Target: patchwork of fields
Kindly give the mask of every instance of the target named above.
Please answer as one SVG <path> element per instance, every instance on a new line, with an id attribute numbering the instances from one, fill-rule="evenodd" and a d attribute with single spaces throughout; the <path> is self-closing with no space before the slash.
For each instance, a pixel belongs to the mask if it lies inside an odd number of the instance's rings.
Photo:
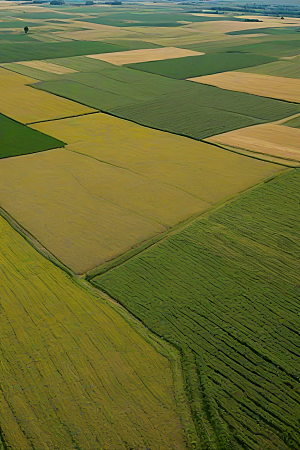
<path id="1" fill-rule="evenodd" d="M 253 190 L 222 208 L 197 221 L 182 231 L 110 272 L 93 279 L 93 283 L 118 301 L 158 335 L 175 345 L 182 353 L 186 380 L 195 421 L 202 440 L 202 448 L 295 449 L 300 446 L 299 423 L 300 414 L 299 403 L 299 316 L 299 200 L 300 178 L 298 170 L 293 170 Z"/>
<path id="2" fill-rule="evenodd" d="M 0 1 L 0 368 L 0 450 L 298 450 L 300 446 L 299 290 L 300 88 L 299 80 L 300 8 L 290 5 L 240 5 L 234 2 L 197 4 L 171 3 L 75 4 L 25 4 Z"/>

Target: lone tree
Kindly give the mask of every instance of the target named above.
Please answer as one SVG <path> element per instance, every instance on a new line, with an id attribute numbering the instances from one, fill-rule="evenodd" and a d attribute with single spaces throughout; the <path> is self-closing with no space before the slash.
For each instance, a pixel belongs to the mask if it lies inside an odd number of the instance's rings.
<path id="1" fill-rule="evenodd" d="M 29 29 L 28 26 L 25 26 L 24 29 L 25 34 L 28 33 Z"/>

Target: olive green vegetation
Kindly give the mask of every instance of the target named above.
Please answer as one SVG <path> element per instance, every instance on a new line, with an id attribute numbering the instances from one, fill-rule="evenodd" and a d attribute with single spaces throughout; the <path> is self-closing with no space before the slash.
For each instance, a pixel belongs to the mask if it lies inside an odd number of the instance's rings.
<path id="1" fill-rule="evenodd" d="M 284 123 L 283 125 L 288 126 L 295 128 L 299 128 L 300 130 L 300 117 L 296 117 Z"/>
<path id="2" fill-rule="evenodd" d="M 226 33 L 228 35 L 242 35 L 257 34 L 264 33 L 262 34 L 277 35 L 293 35 L 300 32 L 300 27 L 281 27 L 283 28 L 276 27 L 278 28 L 265 28 L 246 30 L 242 30 L 234 31 Z"/>
<path id="3" fill-rule="evenodd" d="M 33 153 L 64 146 L 65 143 L 52 137 L 32 129 L 1 114 L 0 115 L 0 159 L 15 156 L 23 155 Z"/>
<path id="4" fill-rule="evenodd" d="M 22 12 L 18 11 L 18 12 L 9 11 L 9 16 L 15 16 L 23 20 L 28 19 L 42 20 L 51 19 L 73 19 L 74 15 L 73 14 L 69 14 L 52 11 L 48 12 Z"/>
<path id="5" fill-rule="evenodd" d="M 144 62 L 126 65 L 127 67 L 138 70 L 157 74 L 173 78 L 182 79 L 213 74 L 216 73 L 234 70 L 247 67 L 259 65 L 272 62 L 276 60 L 276 58 L 261 55 L 234 53 L 219 53 L 215 54 L 209 54 L 197 56 L 193 56 L 182 58 L 177 58 L 165 60 Z"/>
<path id="6" fill-rule="evenodd" d="M 65 58 L 61 58 L 47 59 L 47 63 L 48 62 L 75 70 L 81 72 L 98 72 L 103 70 L 116 68 L 114 65 L 107 62 L 96 59 L 90 58 L 83 56 L 74 56 L 76 57 Z"/>
<path id="7" fill-rule="evenodd" d="M 276 41 L 262 42 L 254 44 L 250 44 L 232 47 L 232 48 L 228 47 L 226 51 L 232 51 L 244 53 L 251 53 L 268 56 L 275 57 L 294 56 L 300 54 L 300 40 L 289 40 Z M 298 38 L 300 39 L 300 33 Z"/>
<path id="8" fill-rule="evenodd" d="M 30 34 L 21 33 L 15 34 L 6 33 L 4 34 L 0 34 L 0 41 L 15 42 L 19 42 L 19 43 L 32 41 L 36 41 L 36 39 Z M 1 52 L 1 48 L 0 46 L 0 50 Z"/>
<path id="9" fill-rule="evenodd" d="M 43 25 L 40 23 L 29 23 L 25 21 L 20 21 L 18 20 L 14 21 L 0 22 L 0 28 L 13 28 L 11 29 L 18 28 L 24 28 L 24 26 L 33 27 L 37 27 Z"/>
<path id="10" fill-rule="evenodd" d="M 156 48 L 160 48 L 163 46 L 145 41 L 141 41 L 130 39 L 109 38 L 105 40 L 105 42 L 117 45 L 126 46 L 127 49 L 131 50 L 146 49 Z"/>
<path id="11" fill-rule="evenodd" d="M 76 19 L 79 20 L 83 20 L 86 22 L 122 27 L 145 26 L 151 26 L 155 27 L 164 26 L 181 26 L 180 21 L 198 22 L 202 22 L 223 20 L 228 18 L 220 16 L 213 17 L 195 16 L 191 14 L 181 13 L 146 13 L 126 12 L 110 14 L 107 15 L 85 19 Z M 231 20 L 239 20 L 232 17 Z"/>
<path id="12" fill-rule="evenodd" d="M 222 89 L 212 86 L 174 79 L 115 66 L 113 68 L 102 70 L 97 73 L 77 73 L 62 75 L 56 80 L 34 83 L 33 87 L 52 93 L 131 121 L 157 129 L 187 136 L 196 139 L 202 139 L 217 134 L 252 125 L 281 119 L 300 112 L 300 105 Z"/>
<path id="13" fill-rule="evenodd" d="M 294 169 L 246 193 L 235 200 L 203 217 L 181 231 L 107 273 L 92 280 L 93 284 L 114 298 L 155 333 L 178 348 L 182 355 L 186 386 L 197 431 L 202 443 L 201 449 L 220 450 L 300 449 L 300 344 L 299 329 L 300 323 L 299 284 L 300 258 L 300 205 L 299 201 L 300 171 Z"/>
<path id="14" fill-rule="evenodd" d="M 199 139 L 256 124 L 277 120 L 300 112 L 300 105 L 238 92 L 221 89 L 213 86 L 196 84 L 194 89 L 179 92 L 175 95 L 165 95 L 154 101 L 143 102 L 142 104 L 131 105 L 110 110 L 110 112 L 119 117 L 125 118 L 143 125 L 158 129 Z M 194 83 L 183 81 L 181 83 Z"/>
<path id="15" fill-rule="evenodd" d="M 101 53 L 115 52 L 127 50 L 126 47 L 119 46 L 102 42 L 76 41 L 70 41 L 66 42 L 53 42 L 49 43 L 43 42 L 26 43 L 26 47 L 21 43 L 11 44 L 13 43 L 4 43 L 0 44 L 0 62 L 13 62 L 31 60 L 35 60 L 52 58 L 76 56 Z"/>
<path id="16" fill-rule="evenodd" d="M 271 63 L 240 70 L 242 72 L 261 74 L 266 75 L 282 77 L 300 79 L 300 60 L 296 58 L 291 60 L 286 60 L 276 61 Z M 283 82 L 289 82 L 284 80 L 283 80 Z"/>

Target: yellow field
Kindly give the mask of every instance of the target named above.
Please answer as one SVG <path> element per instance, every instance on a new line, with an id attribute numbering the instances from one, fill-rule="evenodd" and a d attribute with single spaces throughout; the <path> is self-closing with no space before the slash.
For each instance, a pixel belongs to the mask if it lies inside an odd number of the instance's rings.
<path id="1" fill-rule="evenodd" d="M 218 135 L 205 139 L 208 142 L 227 145 L 233 147 L 252 151 L 282 158 L 300 161 L 300 129 L 293 128 L 271 123 L 272 124 L 267 124 L 257 125 L 241 129 Z"/>
<path id="2" fill-rule="evenodd" d="M 205 53 L 202 53 L 190 50 L 183 49 L 172 47 L 164 47 L 166 48 L 145 49 L 139 50 L 135 50 L 120 52 L 108 53 L 92 55 L 87 55 L 87 57 L 101 60 L 117 65 L 129 64 L 134 63 L 150 61 L 161 60 L 191 56 L 201 55 Z"/>
<path id="3" fill-rule="evenodd" d="M 17 62 L 17 64 L 19 64 L 23 65 L 37 69 L 48 72 L 57 74 L 61 74 L 74 73 L 78 71 L 72 69 L 61 66 L 43 61 L 24 61 L 22 62 Z"/>
<path id="4" fill-rule="evenodd" d="M 185 448 L 179 417 L 175 411 L 176 407 L 170 363 L 132 329 L 124 319 L 105 302 L 84 290 L 63 272 L 37 253 L 29 244 L 0 217 L 0 277 L 1 313 L 0 318 L 1 364 L 0 426 L 8 447 L 13 450 L 50 449 L 72 450 L 77 447 L 86 450 L 142 448 L 180 450 Z"/>
<path id="5" fill-rule="evenodd" d="M 22 123 L 28 123 L 45 120 L 51 120 L 56 118 L 60 118 L 84 114 L 95 111 L 94 109 L 87 107 L 71 101 L 31 87 L 25 84 L 36 83 L 36 80 L 5 69 L 0 66 L 0 95 L 1 99 L 0 106 L 0 112 Z"/>
<path id="6" fill-rule="evenodd" d="M 296 79 L 257 74 L 240 72 L 236 71 L 237 72 L 227 72 L 199 77 L 191 78 L 188 80 L 204 84 L 207 84 L 219 87 L 219 88 L 243 92 L 265 97 L 269 97 L 297 103 L 300 103 L 300 80 Z"/>
<path id="7" fill-rule="evenodd" d="M 290 19 L 286 19 L 283 21 L 279 18 L 272 18 L 270 17 L 261 19 L 261 15 L 259 18 L 263 22 L 251 22 L 235 21 L 229 20 L 202 22 L 195 22 L 187 26 L 193 29 L 197 29 L 202 32 L 208 32 L 216 34 L 237 31 L 252 29 L 256 29 L 270 27 L 278 27 L 291 26 L 295 23 L 294 18 Z M 247 16 L 243 16 L 243 19 L 249 17 Z M 237 16 L 240 18 L 242 16 Z M 257 19 L 257 16 L 254 17 Z M 250 17 L 253 18 L 253 16 Z"/>

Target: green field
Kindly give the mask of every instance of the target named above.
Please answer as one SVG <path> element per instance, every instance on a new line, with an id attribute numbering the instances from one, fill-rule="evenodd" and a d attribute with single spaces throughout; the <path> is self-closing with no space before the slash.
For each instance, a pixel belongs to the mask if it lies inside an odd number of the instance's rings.
<path id="1" fill-rule="evenodd" d="M 109 294 L 158 335 L 178 348 L 182 354 L 186 386 L 202 449 L 268 450 L 300 449 L 300 415 L 299 302 L 300 238 L 299 205 L 300 170 L 291 170 L 268 183 L 264 183 L 218 210 L 214 211 L 186 228 L 111 271 L 93 279 L 92 283 Z"/>
<path id="2" fill-rule="evenodd" d="M 41 23 L 28 23 L 25 21 L 21 21 L 17 20 L 12 22 L 10 21 L 4 22 L 0 22 L 0 29 L 3 28 L 13 28 L 11 29 L 18 28 L 24 28 L 25 24 L 26 25 L 29 27 L 36 27 L 42 25 Z"/>
<path id="3" fill-rule="evenodd" d="M 233 53 L 219 53 L 215 54 L 211 54 L 181 58 L 177 58 L 159 61 L 154 61 L 144 62 L 127 65 L 127 67 L 138 70 L 178 79 L 183 79 L 200 76 L 208 75 L 216 73 L 234 70 L 247 67 L 259 65 L 272 62 L 275 58 L 260 55 Z"/>
<path id="4" fill-rule="evenodd" d="M 261 33 L 271 35 L 280 35 L 278 36 L 287 35 L 295 35 L 299 32 L 300 28 L 300 27 L 284 27 L 280 28 L 279 27 L 275 28 L 264 28 L 248 30 L 242 30 L 225 33 L 228 35 L 243 35 L 256 34 Z"/>
<path id="5" fill-rule="evenodd" d="M 256 66 L 252 68 L 248 68 L 240 70 L 239 71 L 243 72 L 261 74 L 282 77 L 293 78 L 300 79 L 300 61 L 295 58 L 291 60 L 285 60 L 277 61 L 259 66 Z"/>
<path id="6" fill-rule="evenodd" d="M 197 139 L 202 139 L 213 135 L 256 124 L 277 120 L 300 112 L 300 105 L 238 92 L 224 90 L 213 86 L 197 84 L 195 89 L 178 92 L 178 95 L 165 95 L 157 100 L 110 110 L 110 112 L 120 117 L 128 119 L 146 126 L 187 136 Z M 183 81 L 181 83 L 193 83 Z"/>
<path id="7" fill-rule="evenodd" d="M 0 159 L 9 157 L 34 153 L 59 147 L 63 147 L 65 143 L 52 137 L 32 129 L 1 114 L 0 115 Z"/>
<path id="8" fill-rule="evenodd" d="M 12 71 L 31 78 L 42 81 L 47 81 L 58 78 L 56 74 L 37 69 L 31 67 L 16 63 L 2 63 L 4 64 L 0 64 L 0 68 L 1 67 L 8 69 Z"/>
<path id="9" fill-rule="evenodd" d="M 114 52 L 127 50 L 128 48 L 102 42 L 74 41 L 67 42 L 56 42 L 50 43 L 42 42 L 26 43 L 26 47 L 21 43 L 11 44 L 13 43 L 4 43 L 0 44 L 0 63 L 33 60 L 46 59 L 62 57 L 81 56 L 81 55 Z"/>
<path id="10" fill-rule="evenodd" d="M 10 17 L 11 16 L 15 16 L 22 19 L 22 20 L 29 19 L 41 20 L 52 19 L 73 19 L 74 15 L 73 14 L 69 14 L 52 11 L 48 12 L 33 12 L 29 11 L 31 12 L 21 12 L 23 13 L 17 12 L 9 12 Z"/>
<path id="11" fill-rule="evenodd" d="M 4 34 L 0 34 L 0 41 L 14 42 L 18 42 L 22 43 L 23 42 L 36 41 L 36 39 L 30 34 L 20 33 L 16 34 L 8 33 L 2 33 Z"/>
<path id="12" fill-rule="evenodd" d="M 300 130 L 300 117 L 296 117 L 284 123 L 285 126 L 289 126 L 295 128 L 299 128 Z"/>
<path id="13" fill-rule="evenodd" d="M 253 53 L 259 55 L 275 57 L 280 58 L 278 57 L 292 56 L 299 55 L 300 51 L 300 42 L 297 38 L 297 40 L 287 40 L 277 41 L 263 42 L 255 44 L 251 44 L 239 46 L 237 46 L 230 48 L 228 47 L 227 51 L 234 51 L 244 53 Z"/>

